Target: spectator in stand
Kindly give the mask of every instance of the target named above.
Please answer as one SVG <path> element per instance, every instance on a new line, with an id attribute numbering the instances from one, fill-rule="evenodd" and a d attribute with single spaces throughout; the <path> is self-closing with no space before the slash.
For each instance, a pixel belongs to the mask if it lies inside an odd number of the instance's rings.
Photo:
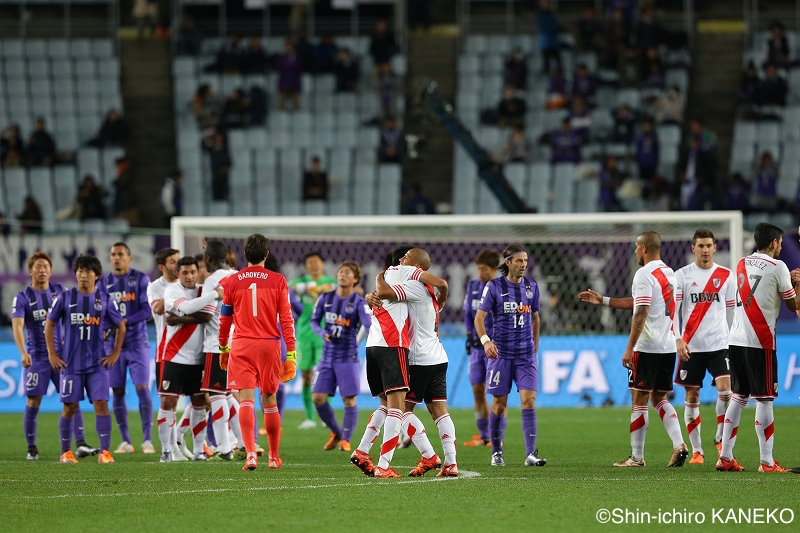
<path id="1" fill-rule="evenodd" d="M 624 211 L 618 198 L 617 193 L 625 178 L 619 167 L 617 158 L 610 156 L 605 159 L 602 169 L 598 173 L 598 178 L 600 186 L 600 206 L 603 212 L 615 212 Z"/>
<path id="2" fill-rule="evenodd" d="M 315 48 L 315 62 L 316 72 L 321 74 L 334 72 L 335 61 L 338 52 L 338 48 L 332 35 L 325 34 Z"/>
<path id="3" fill-rule="evenodd" d="M 567 100 L 566 97 L 567 81 L 563 71 L 560 67 L 556 67 L 551 73 L 548 80 L 547 98 L 545 106 L 547 110 L 554 110 L 563 108 L 566 104 Z"/>
<path id="4" fill-rule="evenodd" d="M 539 142 L 543 142 L 549 141 L 551 149 L 551 157 L 550 162 L 554 164 L 556 163 L 569 162 L 578 163 L 581 159 L 581 155 L 580 150 L 583 142 L 582 138 L 578 133 L 571 129 L 569 118 L 563 119 L 561 128 L 543 136 Z"/>
<path id="5" fill-rule="evenodd" d="M 402 141 L 403 137 L 402 132 L 393 116 L 390 115 L 385 118 L 383 127 L 381 131 L 379 154 L 379 158 L 381 162 L 399 162 L 401 157 Z"/>
<path id="6" fill-rule="evenodd" d="M 42 232 L 42 215 L 40 207 L 34 198 L 29 195 L 24 200 L 24 207 L 22 212 L 17 217 L 21 225 L 21 234 L 33 233 L 37 234 Z"/>
<path id="7" fill-rule="evenodd" d="M 580 96 L 589 107 L 594 107 L 596 100 L 597 82 L 595 78 L 589 71 L 585 64 L 579 64 L 573 77 L 572 90 L 572 97 Z"/>
<path id="8" fill-rule="evenodd" d="M 107 216 L 104 198 L 108 196 L 107 191 L 101 187 L 97 185 L 94 179 L 91 175 L 86 175 L 77 194 L 76 203 L 79 209 L 78 218 L 82 221 L 93 219 L 105 220 Z"/>
<path id="9" fill-rule="evenodd" d="M 135 189 L 135 185 L 130 167 L 130 160 L 126 157 L 121 157 L 116 160 L 116 176 L 113 184 L 115 191 L 113 207 L 114 215 L 119 218 L 128 220 L 132 224 L 138 223 L 137 200 Z"/>
<path id="10" fill-rule="evenodd" d="M 685 97 L 678 87 L 670 87 L 663 95 L 646 100 L 652 108 L 655 114 L 657 124 L 675 124 L 682 125 L 686 103 Z"/>
<path id="11" fill-rule="evenodd" d="M 527 109 L 525 101 L 518 96 L 514 87 L 510 85 L 505 85 L 503 97 L 498 105 L 497 113 L 498 115 L 497 125 L 503 127 L 524 126 L 525 113 Z"/>
<path id="12" fill-rule="evenodd" d="M 614 127 L 611 138 L 613 142 L 620 143 L 629 144 L 633 141 L 637 120 L 636 113 L 627 105 L 623 105 L 613 111 Z"/>
<path id="13" fill-rule="evenodd" d="M 778 75 L 776 64 L 769 63 L 765 69 L 765 76 L 760 84 L 758 100 L 761 105 L 785 106 L 786 102 L 786 98 L 788 93 L 788 86 L 785 80 Z"/>
<path id="14" fill-rule="evenodd" d="M 382 118 L 390 115 L 396 116 L 398 111 L 397 106 L 397 100 L 401 90 L 400 79 L 393 71 L 390 63 L 386 62 L 378 66 L 378 74 L 374 82 L 374 88 L 381 106 Z"/>
<path id="15" fill-rule="evenodd" d="M 521 126 L 518 125 L 513 127 L 506 142 L 503 155 L 504 161 L 509 162 L 519 162 L 528 163 L 530 159 L 531 143 Z"/>
<path id="16" fill-rule="evenodd" d="M 284 48 L 284 54 L 278 57 L 275 63 L 275 69 L 278 75 L 279 108 L 284 111 L 287 106 L 287 102 L 291 102 L 292 107 L 294 111 L 299 111 L 299 97 L 302 87 L 302 65 L 299 58 L 296 54 L 294 44 L 290 41 L 286 41 Z"/>
<path id="17" fill-rule="evenodd" d="M 652 72 L 652 66 L 656 65 L 661 73 L 663 70 L 663 64 L 660 55 L 660 50 L 656 47 L 651 47 L 646 50 L 642 60 L 642 67 L 640 71 L 642 78 L 642 82 L 646 83 L 648 78 Z"/>
<path id="18" fill-rule="evenodd" d="M 234 73 L 238 74 L 241 70 L 241 61 L 243 52 L 239 36 L 233 36 L 224 43 L 220 48 L 217 53 L 215 62 L 207 66 L 204 70 L 210 72 Z"/>
<path id="19" fill-rule="evenodd" d="M 639 0 L 609 0 L 607 10 L 609 17 L 613 17 L 617 10 L 621 12 L 624 20 L 629 24 L 631 24 L 635 17 Z"/>
<path id="20" fill-rule="evenodd" d="M 297 37 L 295 41 L 295 50 L 301 64 L 301 69 L 303 73 L 312 73 L 315 67 L 314 62 L 314 46 L 309 42 L 306 29 L 298 29 L 296 33 Z"/>
<path id="21" fill-rule="evenodd" d="M 110 147 L 123 146 L 129 135 L 129 131 L 124 119 L 119 116 L 117 110 L 111 109 L 108 112 L 105 120 L 96 137 L 88 142 L 87 145 L 98 147 Z"/>
<path id="22" fill-rule="evenodd" d="M 227 139 L 224 133 L 217 131 L 211 136 L 204 141 L 204 148 L 208 151 L 212 178 L 212 199 L 216 201 L 224 201 L 228 199 L 229 185 L 229 176 L 230 168 L 232 164 L 228 148 Z"/>
<path id="23" fill-rule="evenodd" d="M 654 47 L 659 47 L 662 43 L 662 31 L 655 19 L 655 11 L 652 7 L 648 7 L 643 10 L 639 19 L 636 25 L 636 45 L 642 49 L 648 49 Z"/>
<path id="24" fill-rule="evenodd" d="M 635 134 L 634 143 L 636 151 L 636 161 L 639 166 L 639 177 L 649 185 L 655 177 L 659 160 L 659 140 L 651 118 L 647 117 L 641 121 L 640 128 Z"/>
<path id="25" fill-rule="evenodd" d="M 504 75 L 505 84 L 510 85 L 520 90 L 525 90 L 527 87 L 527 80 L 528 70 L 526 58 L 521 49 L 516 48 L 506 61 Z"/>
<path id="26" fill-rule="evenodd" d="M 390 32 L 387 24 L 385 20 L 379 19 L 376 23 L 375 30 L 371 38 L 369 52 L 373 60 L 374 65 L 380 65 L 384 63 L 390 62 L 393 56 L 398 53 L 398 47 L 395 40 L 394 34 Z"/>
<path id="27" fill-rule="evenodd" d="M 202 84 L 198 89 L 192 103 L 193 114 L 200 129 L 204 129 L 215 126 L 219 121 L 220 106 L 209 84 Z"/>
<path id="28" fill-rule="evenodd" d="M 742 74 L 739 95 L 739 104 L 750 105 L 757 104 L 759 99 L 761 82 L 754 63 L 750 62 L 745 70 Z"/>
<path id="29" fill-rule="evenodd" d="M 698 119 L 693 119 L 689 126 L 690 132 L 687 142 L 687 148 L 684 158 L 684 174 L 681 187 L 681 204 L 684 209 L 695 210 L 718 209 L 721 204 L 719 196 L 716 175 L 717 166 L 716 145 L 716 135 L 706 130 L 703 122 Z"/>
<path id="30" fill-rule="evenodd" d="M 223 109 L 222 118 L 225 129 L 239 129 L 249 125 L 248 115 L 250 110 L 250 101 L 246 98 L 243 89 L 236 89 L 227 99 Z"/>
<path id="31" fill-rule="evenodd" d="M 538 9 L 536 15 L 536 20 L 539 37 L 540 49 L 544 57 L 544 68 L 543 73 L 546 74 L 551 71 L 551 61 L 555 61 L 561 67 L 559 31 L 559 26 L 557 18 L 551 9 L 551 5 L 549 0 L 540 0 Z"/>
<path id="32" fill-rule="evenodd" d="M 304 172 L 302 186 L 303 200 L 328 200 L 328 174 L 322 170 L 319 156 L 313 156 L 311 160 L 311 167 L 309 171 Z"/>
<path id="33" fill-rule="evenodd" d="M 577 22 L 576 43 L 579 51 L 586 52 L 592 52 L 599 54 L 603 51 L 604 45 L 604 31 L 602 23 L 598 20 L 597 13 L 594 7 L 589 6 L 585 9 L 582 18 Z"/>
<path id="34" fill-rule="evenodd" d="M 630 27 L 621 9 L 617 9 L 613 11 L 611 19 L 607 24 L 606 29 L 606 64 L 612 68 L 617 65 L 618 59 L 625 48 L 629 43 L 630 35 Z"/>
<path id="35" fill-rule="evenodd" d="M 177 169 L 168 177 L 167 177 L 162 188 L 160 197 L 161 205 L 165 215 L 165 226 L 169 228 L 172 216 L 180 216 L 183 214 L 182 205 L 182 198 L 183 194 L 181 185 L 182 181 L 182 173 Z"/>
<path id="36" fill-rule="evenodd" d="M 646 78 L 644 83 L 647 88 L 663 89 L 665 85 L 665 77 L 664 73 L 662 69 L 659 65 L 655 63 L 651 63 L 649 67 L 650 71 Z"/>
<path id="37" fill-rule="evenodd" d="M 343 48 L 339 50 L 334 67 L 334 73 L 336 77 L 336 86 L 337 92 L 353 92 L 357 90 L 360 77 L 360 69 L 357 61 L 354 60 L 349 49 Z"/>
<path id="38" fill-rule="evenodd" d="M 637 87 L 640 81 L 641 63 L 639 52 L 635 47 L 629 45 L 624 47 L 622 52 L 617 59 L 615 64 L 619 78 L 619 87 Z"/>
<path id="39" fill-rule="evenodd" d="M 132 12 L 132 16 L 137 23 L 138 35 L 138 39 L 141 40 L 144 38 L 146 28 L 152 34 L 154 33 L 158 22 L 159 14 L 158 3 L 146 0 L 133 0 Z"/>
<path id="40" fill-rule="evenodd" d="M 178 36 L 176 42 L 177 55 L 182 55 L 197 56 L 200 52 L 202 40 L 202 33 L 195 25 L 193 18 L 185 18 L 182 23 L 181 27 L 178 32 Z"/>
<path id="41" fill-rule="evenodd" d="M 780 66 L 782 68 L 787 68 L 792 65 L 794 58 L 794 54 L 788 39 L 785 34 L 783 25 L 778 22 L 773 22 L 770 26 L 770 36 L 767 42 L 767 54 L 766 63 Z"/>
<path id="42" fill-rule="evenodd" d="M 751 205 L 755 211 L 771 212 L 776 210 L 778 206 L 777 188 L 778 172 L 778 168 L 771 153 L 764 151 L 761 156 L 760 161 L 756 169 L 755 184 L 755 189 Z"/>
<path id="43" fill-rule="evenodd" d="M 411 195 L 403 205 L 402 214 L 407 215 L 429 215 L 436 214 L 435 207 L 432 201 L 422 193 L 421 185 L 417 184 L 411 185 Z"/>
<path id="44" fill-rule="evenodd" d="M 29 138 L 28 149 L 28 158 L 31 166 L 51 166 L 55 163 L 56 149 L 55 142 L 51 134 L 45 130 L 45 120 L 40 116 L 35 123 L 35 129 Z"/>
<path id="45" fill-rule="evenodd" d="M 730 210 L 739 210 L 746 214 L 750 212 L 750 203 L 751 183 L 745 180 L 740 173 L 735 173 L 726 185 L 725 189 L 727 193 L 726 204 L 726 208 Z"/>
<path id="46" fill-rule="evenodd" d="M 26 157 L 24 145 L 21 136 L 18 124 L 12 124 L 2 132 L 0 139 L 0 158 L 3 168 L 17 168 L 26 164 Z"/>
<path id="47" fill-rule="evenodd" d="M 590 130 L 592 122 L 592 118 L 591 113 L 581 96 L 575 96 L 573 99 L 569 114 L 569 117 L 571 129 L 578 133 L 584 142 L 589 141 Z"/>
<path id="48" fill-rule="evenodd" d="M 249 41 L 248 47 L 241 55 L 240 65 L 242 74 L 265 74 L 269 63 L 269 59 L 262 47 L 260 38 L 252 37 Z"/>

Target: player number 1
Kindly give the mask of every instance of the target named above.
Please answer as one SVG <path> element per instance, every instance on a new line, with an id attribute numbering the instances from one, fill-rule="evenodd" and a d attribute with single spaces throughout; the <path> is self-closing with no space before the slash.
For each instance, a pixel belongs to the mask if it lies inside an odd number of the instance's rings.
<path id="1" fill-rule="evenodd" d="M 254 317 L 258 317 L 257 306 L 257 286 L 255 282 L 254 282 L 248 287 L 251 291 L 252 299 L 252 313 Z"/>

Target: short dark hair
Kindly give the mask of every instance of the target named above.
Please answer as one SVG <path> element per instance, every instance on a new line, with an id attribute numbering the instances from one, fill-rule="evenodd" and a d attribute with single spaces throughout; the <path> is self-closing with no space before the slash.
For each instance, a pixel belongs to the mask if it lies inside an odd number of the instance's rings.
<path id="1" fill-rule="evenodd" d="M 195 256 L 185 256 L 180 258 L 177 264 L 178 270 L 184 266 L 194 266 L 199 269 L 198 261 Z"/>
<path id="2" fill-rule="evenodd" d="M 753 235 L 757 251 L 768 249 L 772 241 L 781 238 L 784 232 L 781 228 L 771 224 L 762 222 L 757 225 Z"/>
<path id="3" fill-rule="evenodd" d="M 156 265 L 165 265 L 168 258 L 175 254 L 179 254 L 179 250 L 171 248 L 164 248 L 156 252 L 155 257 Z"/>
<path id="4" fill-rule="evenodd" d="M 228 249 L 226 252 L 226 265 L 231 269 L 236 269 L 237 267 L 237 263 L 236 254 L 232 251 Z"/>
<path id="5" fill-rule="evenodd" d="M 197 261 L 198 265 L 198 269 L 199 267 L 199 263 L 205 263 L 204 258 L 204 253 L 198 253 L 193 255 L 194 259 Z"/>
<path id="6" fill-rule="evenodd" d="M 96 257 L 89 254 L 83 253 L 76 258 L 73 265 L 73 271 L 75 274 L 79 270 L 89 270 L 94 272 L 98 278 L 102 276 L 102 266 L 100 261 Z"/>
<path id="7" fill-rule="evenodd" d="M 278 259 L 274 254 L 270 254 L 267 258 L 265 264 L 265 268 L 273 272 L 279 273 L 280 269 L 280 263 Z"/>
<path id="8" fill-rule="evenodd" d="M 27 265 L 28 263 L 28 270 L 31 271 L 36 261 L 40 259 L 47 261 L 52 269 L 52 260 L 50 256 L 45 252 L 41 251 L 38 251 L 31 255 L 31 256 L 28 260 Z"/>
<path id="9" fill-rule="evenodd" d="M 130 249 L 128 245 L 126 243 L 122 242 L 116 242 L 118 243 L 114 243 L 111 248 L 113 249 L 115 247 L 124 247 L 126 250 L 128 255 L 131 255 Z"/>
<path id="10" fill-rule="evenodd" d="M 393 256 L 393 252 L 389 251 L 386 255 L 384 259 L 384 263 L 383 268 L 385 270 L 392 266 Z"/>
<path id="11" fill-rule="evenodd" d="M 694 245 L 698 239 L 703 239 L 708 238 L 712 239 L 713 243 L 716 244 L 716 240 L 714 234 L 710 230 L 701 228 L 696 231 L 692 239 L 692 245 Z"/>
<path id="12" fill-rule="evenodd" d="M 303 260 L 304 265 L 305 263 L 308 259 L 313 257 L 317 257 L 321 260 L 324 261 L 324 257 L 322 256 L 321 252 L 314 250 L 315 251 L 310 251 L 304 255 Z"/>
<path id="13" fill-rule="evenodd" d="M 204 262 L 208 262 L 216 264 L 226 264 L 226 259 L 227 249 L 221 241 L 216 240 L 212 240 L 207 242 L 204 252 Z M 205 261 L 207 257 L 208 261 Z"/>
<path id="14" fill-rule="evenodd" d="M 521 252 L 527 253 L 527 251 L 522 245 L 516 244 L 512 244 L 505 249 L 502 254 L 503 262 L 499 265 L 499 269 L 503 275 L 508 275 L 509 271 L 508 266 L 505 261 L 510 257 L 515 254 Z"/>
<path id="15" fill-rule="evenodd" d="M 414 248 L 414 246 L 408 245 L 402 245 L 395 249 L 392 253 L 392 262 L 391 266 L 398 266 L 401 258 L 405 256 L 407 252 Z"/>
<path id="16" fill-rule="evenodd" d="M 245 257 L 249 264 L 258 264 L 265 260 L 270 250 L 270 240 L 262 234 L 255 233 L 245 238 L 244 247 Z"/>
<path id="17" fill-rule="evenodd" d="M 489 249 L 483 249 L 478 255 L 475 260 L 475 263 L 479 265 L 485 265 L 491 268 L 497 268 L 500 263 L 500 256 L 495 250 Z"/>

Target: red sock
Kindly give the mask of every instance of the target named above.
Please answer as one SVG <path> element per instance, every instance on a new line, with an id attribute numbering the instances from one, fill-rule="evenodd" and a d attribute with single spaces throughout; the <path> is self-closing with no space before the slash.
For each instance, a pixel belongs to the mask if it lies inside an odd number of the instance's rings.
<path id="1" fill-rule="evenodd" d="M 277 405 L 277 403 L 264 407 L 264 425 L 268 435 L 269 445 L 269 456 L 275 458 L 279 458 L 279 453 L 281 429 L 281 420 Z"/>
<path id="2" fill-rule="evenodd" d="M 239 418 L 241 427 L 242 439 L 244 442 L 247 453 L 256 453 L 255 432 L 254 404 L 253 400 L 244 400 L 240 402 L 240 414 Z"/>

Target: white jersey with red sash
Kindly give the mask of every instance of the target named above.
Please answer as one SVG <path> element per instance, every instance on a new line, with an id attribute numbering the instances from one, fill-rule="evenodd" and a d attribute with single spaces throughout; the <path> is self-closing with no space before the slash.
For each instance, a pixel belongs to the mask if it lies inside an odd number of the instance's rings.
<path id="1" fill-rule="evenodd" d="M 632 287 L 632 293 L 634 300 L 634 314 L 639 306 L 648 305 L 649 309 L 644 328 L 635 346 L 633 351 L 657 354 L 676 352 L 675 336 L 673 328 L 673 322 L 675 310 L 675 299 L 674 295 L 676 280 L 673 270 L 660 260 L 655 260 L 648 263 L 638 270 L 634 276 Z"/>
<path id="2" fill-rule="evenodd" d="M 727 349 L 729 329 L 727 319 L 727 309 L 735 308 L 736 298 L 736 289 L 734 277 L 729 269 L 712 263 L 711 268 L 705 269 L 692 263 L 676 271 L 675 301 L 679 306 L 679 333 L 692 352 L 712 352 Z"/>

